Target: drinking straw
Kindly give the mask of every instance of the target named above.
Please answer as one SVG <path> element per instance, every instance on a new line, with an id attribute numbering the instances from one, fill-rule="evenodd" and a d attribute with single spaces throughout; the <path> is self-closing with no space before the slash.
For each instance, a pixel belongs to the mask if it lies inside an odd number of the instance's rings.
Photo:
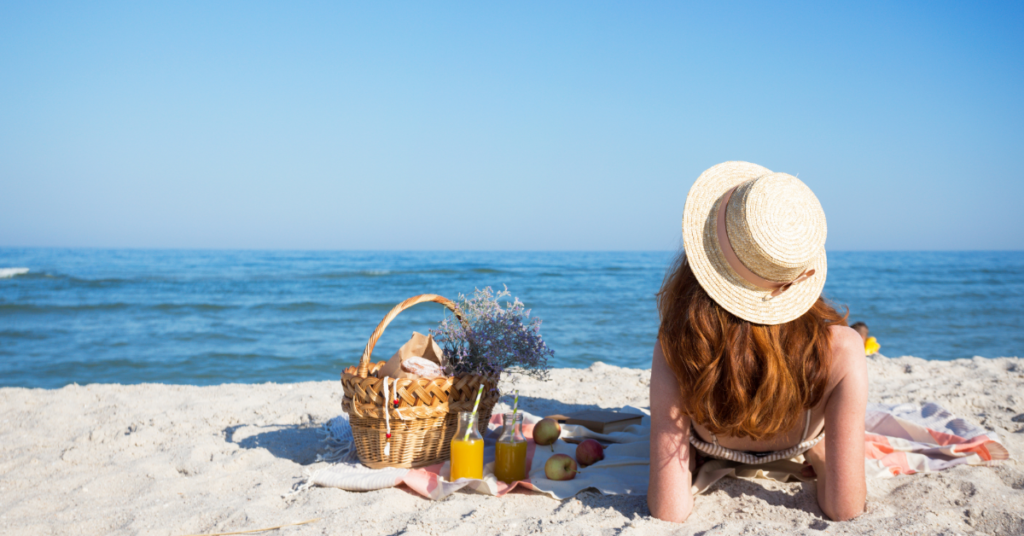
<path id="1" fill-rule="evenodd" d="M 518 396 L 519 392 L 518 389 L 513 392 L 515 393 L 514 400 L 514 404 L 513 408 L 512 417 L 513 427 L 516 420 L 517 409 L 518 401 Z"/>
<path id="2" fill-rule="evenodd" d="M 478 408 L 480 401 L 484 385 L 481 383 L 479 387 L 474 406 L 471 416 L 471 421 L 467 428 L 466 435 L 465 433 L 464 441 L 468 441 L 472 428 L 472 423 L 476 421 Z"/>

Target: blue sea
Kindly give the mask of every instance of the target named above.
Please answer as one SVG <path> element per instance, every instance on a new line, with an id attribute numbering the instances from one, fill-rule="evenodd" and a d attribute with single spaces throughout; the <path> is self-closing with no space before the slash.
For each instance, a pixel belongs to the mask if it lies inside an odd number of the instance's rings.
<path id="1" fill-rule="evenodd" d="M 117 250 L 0 248 L 0 385 L 53 388 L 72 383 L 170 383 L 203 385 L 230 382 L 288 382 L 337 379 L 343 368 L 356 363 L 373 329 L 392 306 L 410 296 L 430 292 L 453 298 L 482 287 L 507 288 L 543 320 L 542 335 L 555 352 L 554 367 L 586 367 L 596 360 L 622 366 L 648 368 L 658 323 L 654 297 L 675 252 L 363 252 Z M 865 321 L 887 356 L 913 355 L 936 360 L 1024 355 L 1024 252 L 830 252 L 826 296 L 850 309 L 850 321 Z M 444 316 L 443 306 L 423 303 L 401 314 L 386 330 L 373 357 L 378 360 L 389 357 L 414 331 L 426 332 Z"/>

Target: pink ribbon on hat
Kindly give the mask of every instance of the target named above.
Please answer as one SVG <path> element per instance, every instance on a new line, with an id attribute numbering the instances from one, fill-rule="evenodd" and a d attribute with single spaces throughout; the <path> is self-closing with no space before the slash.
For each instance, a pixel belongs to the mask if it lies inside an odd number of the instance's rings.
<path id="1" fill-rule="evenodd" d="M 726 208 L 733 194 L 739 186 L 735 186 L 725 193 L 718 210 L 716 232 L 721 250 L 726 260 L 736 273 L 748 282 L 757 287 L 768 290 L 772 290 L 770 296 L 775 297 L 781 294 L 796 284 L 804 281 L 814 275 L 815 269 L 808 269 L 789 282 L 780 282 L 768 280 L 761 277 L 749 270 L 740 260 L 732 247 L 728 234 L 726 223 Z"/>

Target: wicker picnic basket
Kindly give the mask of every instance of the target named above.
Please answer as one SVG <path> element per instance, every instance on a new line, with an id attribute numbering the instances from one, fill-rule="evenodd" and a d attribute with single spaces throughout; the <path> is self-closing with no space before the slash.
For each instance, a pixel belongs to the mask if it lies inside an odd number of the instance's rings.
<path id="1" fill-rule="evenodd" d="M 402 311 L 418 303 L 435 302 L 444 305 L 465 325 L 466 320 L 453 302 L 439 295 L 425 294 L 407 299 L 394 307 L 384 318 L 373 332 L 360 359 L 359 366 L 345 368 L 341 378 L 344 394 L 342 405 L 349 417 L 358 456 L 363 464 L 371 468 L 395 467 L 414 468 L 440 463 L 450 458 L 450 443 L 457 429 L 459 411 L 472 411 L 479 384 L 485 384 L 478 412 L 478 422 L 485 426 L 500 395 L 497 389 L 498 377 L 473 374 L 433 379 L 411 379 L 377 378 L 376 373 L 386 362 L 371 363 L 371 355 L 375 345 L 389 323 Z M 386 400 L 385 387 L 391 400 Z"/>

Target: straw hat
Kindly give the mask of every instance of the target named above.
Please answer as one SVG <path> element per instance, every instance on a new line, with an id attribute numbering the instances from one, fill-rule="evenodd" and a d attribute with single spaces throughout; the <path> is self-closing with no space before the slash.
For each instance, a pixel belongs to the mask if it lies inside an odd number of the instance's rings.
<path id="1" fill-rule="evenodd" d="M 780 324 L 796 319 L 808 310 L 820 296 L 826 278 L 827 266 L 824 245 L 826 238 L 826 220 L 819 201 L 810 189 L 796 177 L 783 173 L 776 173 L 752 163 L 734 161 L 715 165 L 700 175 L 687 195 L 682 224 L 686 260 L 701 286 L 716 303 L 738 317 L 754 323 L 771 325 Z"/>

